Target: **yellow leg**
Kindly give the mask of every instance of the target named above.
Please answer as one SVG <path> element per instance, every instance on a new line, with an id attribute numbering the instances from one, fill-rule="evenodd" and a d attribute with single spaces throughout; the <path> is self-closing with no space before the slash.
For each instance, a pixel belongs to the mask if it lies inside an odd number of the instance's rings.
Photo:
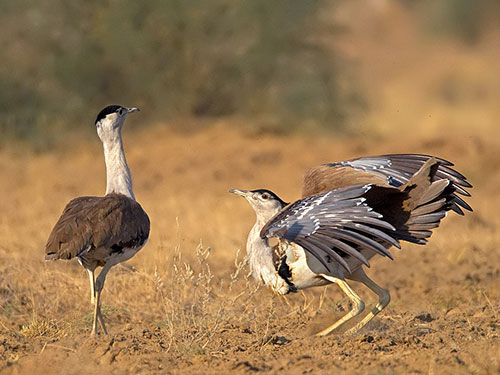
<path id="1" fill-rule="evenodd" d="M 93 328 L 91 334 L 95 336 L 96 334 L 97 336 L 98 328 L 99 321 L 103 330 L 104 334 L 108 334 L 101 311 L 100 304 L 100 300 L 102 289 L 103 288 L 99 288 L 96 290 L 96 294 L 94 307 L 94 311 Z"/>
<path id="2" fill-rule="evenodd" d="M 101 290 L 97 290 L 96 295 L 94 307 L 94 313 L 93 326 L 91 334 L 92 335 L 94 336 L 97 335 L 98 327 L 98 322 L 99 318 L 98 317 L 100 313 L 100 300 Z"/>
<path id="3" fill-rule="evenodd" d="M 327 335 L 340 326 L 354 317 L 360 314 L 364 309 L 364 303 L 361 299 L 349 286 L 344 280 L 338 279 L 327 275 L 323 275 L 326 279 L 339 285 L 340 289 L 341 288 L 351 301 L 353 306 L 351 310 L 345 315 L 340 319 L 330 326 L 316 334 L 318 336 L 323 336 Z"/>
<path id="4" fill-rule="evenodd" d="M 107 336 L 108 332 L 105 325 L 100 306 L 100 299 L 106 275 L 110 267 L 106 267 L 104 274 L 101 272 L 96 281 L 93 276 L 93 271 L 91 278 L 91 289 L 95 298 L 94 299 L 94 317 L 93 324 L 92 335 L 96 335 L 98 330 L 98 324 L 100 323 L 104 333 L 105 333 Z"/>
<path id="5" fill-rule="evenodd" d="M 98 318 L 104 333 L 104 334 L 108 335 L 108 332 L 105 325 L 103 316 L 102 315 L 100 305 L 100 298 L 99 301 L 97 313 L 97 318 Z M 102 290 L 98 292 L 100 297 L 100 295 L 100 294 Z"/>
<path id="6" fill-rule="evenodd" d="M 102 325 L 103 331 L 106 335 L 108 334 L 101 311 L 100 304 L 100 298 L 107 274 L 111 268 L 115 263 L 108 262 L 104 266 L 96 280 L 94 282 L 94 287 L 96 299 L 95 302 L 94 316 L 94 320 L 92 334 L 95 335 L 97 334 L 98 322 Z"/>
<path id="7" fill-rule="evenodd" d="M 89 276 L 90 281 L 91 293 L 91 304 L 94 305 L 95 299 L 95 283 L 94 270 L 86 269 L 87 272 Z"/>
<path id="8" fill-rule="evenodd" d="M 348 277 L 354 280 L 361 282 L 378 295 L 379 300 L 376 306 L 357 324 L 353 327 L 346 331 L 346 334 L 353 334 L 357 332 L 373 319 L 376 315 L 380 312 L 389 304 L 390 300 L 390 295 L 388 291 L 384 289 L 379 286 L 366 275 L 363 269 L 360 268 Z"/>

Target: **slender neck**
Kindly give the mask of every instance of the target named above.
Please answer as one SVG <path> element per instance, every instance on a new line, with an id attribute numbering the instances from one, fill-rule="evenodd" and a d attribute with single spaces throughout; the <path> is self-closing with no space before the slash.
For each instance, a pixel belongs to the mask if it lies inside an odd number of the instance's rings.
<path id="1" fill-rule="evenodd" d="M 250 232 L 248 237 L 247 244 L 247 254 L 252 272 L 258 271 L 258 268 L 265 265 L 265 266 L 274 268 L 272 261 L 272 252 L 270 251 L 271 247 L 270 247 L 267 239 L 261 238 L 260 233 L 262 229 L 266 222 L 262 220 L 257 215 L 257 220 Z"/>
<path id="2" fill-rule="evenodd" d="M 103 142 L 107 179 L 107 183 L 106 194 L 115 193 L 122 194 L 130 198 L 135 200 L 135 198 L 132 187 L 132 180 L 130 171 L 128 167 L 124 152 L 121 134 L 119 134 L 111 140 Z"/>
<path id="3" fill-rule="evenodd" d="M 260 238 L 260 232 L 269 219 L 268 215 L 260 215 L 257 212 L 257 219 L 249 234 L 247 242 L 247 253 L 250 269 L 255 279 L 260 280 L 273 289 L 276 293 L 284 294 L 288 291 L 289 287 L 283 279 L 279 277 L 273 262 L 273 250 L 266 239 Z"/>
<path id="4" fill-rule="evenodd" d="M 268 221 L 274 214 L 270 213 L 266 213 L 256 212 L 256 221 L 249 234 L 247 245 L 247 254 L 249 258 L 251 264 L 254 263 L 258 264 L 259 259 L 268 257 L 272 261 L 272 253 L 267 250 L 271 248 L 268 244 L 268 240 L 264 238 L 261 238 L 260 233 L 262 229 Z"/>

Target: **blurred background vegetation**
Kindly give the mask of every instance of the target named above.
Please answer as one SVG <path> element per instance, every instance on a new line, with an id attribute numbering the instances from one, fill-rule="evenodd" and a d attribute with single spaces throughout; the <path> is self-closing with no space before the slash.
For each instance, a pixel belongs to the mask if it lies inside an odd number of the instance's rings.
<path id="1" fill-rule="evenodd" d="M 55 142 L 55 135 L 78 129 L 90 129 L 96 113 L 105 105 L 117 103 L 142 107 L 141 123 L 164 122 L 170 126 L 186 122 L 170 121 L 179 118 L 205 119 L 237 117 L 252 121 L 259 130 L 287 133 L 303 129 L 310 131 L 350 130 L 370 107 L 370 101 L 359 87 L 356 59 L 331 42 L 349 32 L 349 22 L 341 22 L 335 16 L 336 10 L 349 0 L 274 0 L 175 0 L 125 1 L 1 0 L 0 5 L 0 121 L 1 143 L 12 138 L 25 139 L 40 146 Z M 423 32 L 438 38 L 442 36 L 467 45 L 478 43 L 498 11 L 498 2 L 494 0 L 405 0 L 397 4 L 422 25 Z M 388 0 L 365 1 L 371 12 L 387 5 Z"/>

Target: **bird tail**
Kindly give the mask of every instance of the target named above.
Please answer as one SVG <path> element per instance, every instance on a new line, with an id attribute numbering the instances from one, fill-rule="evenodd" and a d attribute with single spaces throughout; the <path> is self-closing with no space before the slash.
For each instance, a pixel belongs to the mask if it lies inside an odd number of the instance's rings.
<path id="1" fill-rule="evenodd" d="M 430 158 L 409 180 L 406 184 L 400 187 L 401 191 L 407 193 L 407 198 L 402 202 L 404 211 L 409 212 L 409 216 L 404 225 L 404 230 L 398 230 L 400 239 L 419 244 L 425 244 L 432 233 L 431 230 L 439 226 L 441 221 L 452 207 L 456 196 L 453 194 L 456 190 L 451 181 L 447 179 L 435 179 L 440 163 L 434 158 Z"/>

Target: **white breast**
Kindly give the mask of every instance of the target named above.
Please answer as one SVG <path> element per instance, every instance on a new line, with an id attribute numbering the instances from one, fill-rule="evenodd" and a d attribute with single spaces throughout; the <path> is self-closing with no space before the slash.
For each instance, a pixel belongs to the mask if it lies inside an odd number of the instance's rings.
<path id="1" fill-rule="evenodd" d="M 330 282 L 324 278 L 318 273 L 312 272 L 310 263 L 319 263 L 314 257 L 306 253 L 302 247 L 294 243 L 289 243 L 287 251 L 287 258 L 286 262 L 291 270 L 292 276 L 291 282 L 299 289 L 304 289 L 309 287 L 325 285 L 329 284 Z M 321 265 L 320 265 L 323 269 L 325 268 Z"/>
<path id="2" fill-rule="evenodd" d="M 276 294 L 286 294 L 289 290 L 289 286 L 283 278 L 279 275 L 274 266 L 272 256 L 272 249 L 269 245 L 267 240 L 261 238 L 258 234 L 260 230 L 259 226 L 254 226 L 250 232 L 247 243 L 247 253 L 249 261 L 249 266 L 253 277 L 272 289 Z"/>

